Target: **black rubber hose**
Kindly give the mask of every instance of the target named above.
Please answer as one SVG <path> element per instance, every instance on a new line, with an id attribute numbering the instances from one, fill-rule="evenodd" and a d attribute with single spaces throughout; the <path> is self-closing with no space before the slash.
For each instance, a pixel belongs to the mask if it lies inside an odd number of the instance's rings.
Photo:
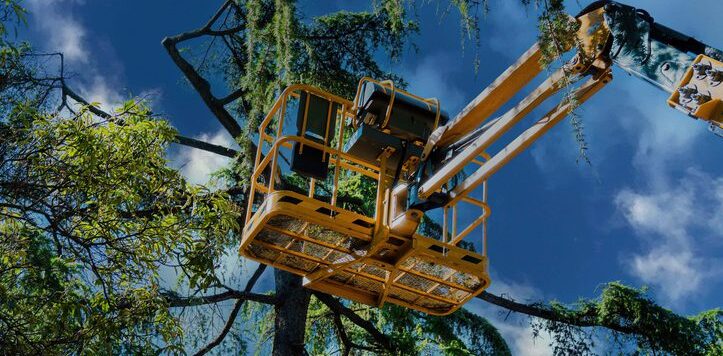
<path id="1" fill-rule="evenodd" d="M 407 141 L 402 141 L 402 145 L 401 156 L 397 165 L 394 178 L 391 186 L 393 187 L 397 184 L 400 177 L 402 168 L 405 161 L 405 157 L 407 152 Z"/>

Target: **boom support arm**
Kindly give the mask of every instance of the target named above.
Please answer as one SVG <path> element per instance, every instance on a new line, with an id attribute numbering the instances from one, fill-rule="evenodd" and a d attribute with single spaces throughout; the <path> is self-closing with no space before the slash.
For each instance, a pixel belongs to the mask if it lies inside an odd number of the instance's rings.
<path id="1" fill-rule="evenodd" d="M 655 22 L 653 18 L 645 11 L 621 4 L 610 2 L 604 6 L 605 21 L 612 34 L 612 45 L 608 54 L 615 64 L 630 74 L 645 80 L 667 92 L 672 93 L 677 90 L 687 71 L 693 64 L 697 56 L 704 55 L 718 61 L 723 60 L 723 52 L 688 36 Z"/>
<path id="2" fill-rule="evenodd" d="M 720 128 L 723 121 L 723 68 L 721 52 L 654 22 L 646 12 L 612 2 L 596 2 L 575 19 L 579 24 L 577 54 L 507 112 L 481 125 L 541 72 L 541 50 L 536 44 L 487 88 L 455 118 L 449 122 L 438 100 L 421 98 L 394 87 L 393 83 L 362 79 L 354 102 L 306 85 L 288 86 L 259 127 L 259 143 L 250 188 L 240 252 L 249 258 L 305 277 L 306 287 L 375 306 L 388 302 L 438 315 L 450 314 L 489 286 L 486 223 L 491 211 L 487 203 L 487 179 L 612 80 L 611 68 L 614 64 L 672 94 L 668 103 L 693 117 L 705 120 Z M 375 213 L 338 204 L 337 197 L 357 188 L 339 186 L 341 173 L 377 180 Z M 567 93 L 556 106 L 492 156 L 486 152 L 510 130 L 543 103 L 565 89 Z M 418 229 L 425 210 L 443 207 L 441 231 Z M 482 251 L 481 255 L 458 243 L 481 224 L 482 228 Z M 291 171 L 308 178 L 308 190 L 300 195 L 295 184 L 284 185 L 280 178 Z M 296 135 L 289 135 L 283 123 L 295 121 L 286 110 L 296 106 Z M 456 218 L 460 203 L 467 213 L 480 212 L 471 222 Z M 458 174 L 471 164 L 476 165 L 473 173 L 462 180 Z M 481 185 L 481 200 L 470 196 Z M 327 194 L 315 194 L 317 186 L 326 187 Z M 291 161 L 285 160 L 283 152 L 291 154 Z M 350 127 L 356 131 L 347 139 Z"/>
<path id="3" fill-rule="evenodd" d="M 671 94 L 668 104 L 693 117 L 709 122 L 713 132 L 723 131 L 723 52 L 685 35 L 654 22 L 647 12 L 611 1 L 598 1 L 587 7 L 577 18 L 579 25 L 578 36 L 581 46 L 576 56 L 560 70 L 554 73 L 535 90 L 512 109 L 481 127 L 482 123 L 542 71 L 539 64 L 540 52 L 538 45 L 534 45 L 513 65 L 501 75 L 453 119 L 432 134 L 423 152 L 422 160 L 430 161 L 436 167 L 431 175 L 417 182 L 410 190 L 416 192 L 416 199 L 426 199 L 446 186 L 445 193 L 450 204 L 463 197 L 568 114 L 576 104 L 580 104 L 611 80 L 610 68 L 613 64 Z M 454 187 L 447 183 L 543 101 L 562 89 L 586 76 L 592 77 L 588 82 L 570 93 L 578 98 L 575 104 L 565 99 L 547 115 L 509 144 L 471 175 Z"/>
<path id="4" fill-rule="evenodd" d="M 723 137 L 723 85 L 719 85 L 723 80 L 723 52 L 702 42 L 655 22 L 646 11 L 617 3 L 609 2 L 604 6 L 606 23 L 612 34 L 612 45 L 608 55 L 616 65 L 632 75 L 647 81 L 671 94 L 668 104 L 695 118 L 704 120 L 709 122 L 712 131 Z"/>

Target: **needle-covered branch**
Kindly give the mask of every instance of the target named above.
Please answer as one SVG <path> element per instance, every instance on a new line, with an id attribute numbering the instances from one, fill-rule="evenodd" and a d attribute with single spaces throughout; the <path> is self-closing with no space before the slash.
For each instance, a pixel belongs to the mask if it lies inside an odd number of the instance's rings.
<path id="1" fill-rule="evenodd" d="M 603 326 L 593 318 L 597 315 L 593 311 L 588 311 L 586 315 L 580 314 L 568 315 L 558 314 L 548 307 L 538 304 L 528 304 L 520 303 L 510 299 L 495 295 L 486 291 L 478 295 L 477 298 L 506 309 L 530 316 L 557 322 L 560 322 L 581 327 L 588 327 Z M 628 334 L 633 332 L 631 328 L 618 325 L 609 325 L 604 327 L 606 327 L 616 331 Z"/>
<path id="2" fill-rule="evenodd" d="M 247 300 L 272 305 L 276 303 L 276 298 L 272 295 L 260 294 L 234 290 L 227 290 L 227 291 L 217 294 L 205 296 L 191 297 L 179 297 L 171 293 L 165 293 L 164 296 L 170 307 L 183 307 L 204 305 L 209 304 L 213 304 L 228 300 Z"/>
<path id="3" fill-rule="evenodd" d="M 376 326 L 368 320 L 363 318 L 350 309 L 345 306 L 338 300 L 330 295 L 318 292 L 314 292 L 314 296 L 327 306 L 332 312 L 337 313 L 345 317 L 350 321 L 363 329 L 371 335 L 375 342 L 388 351 L 394 353 L 395 349 L 393 344 L 389 337 L 376 328 Z"/>
<path id="4" fill-rule="evenodd" d="M 234 158 L 240 153 L 233 149 L 218 145 L 213 144 L 203 141 L 179 135 L 176 135 L 176 143 L 186 146 L 206 151 L 230 158 Z"/>
<path id="5" fill-rule="evenodd" d="M 625 335 L 635 340 L 639 346 L 652 350 L 660 350 L 673 354 L 705 354 L 714 350 L 720 350 L 720 336 L 723 331 L 723 311 L 714 310 L 692 317 L 680 316 L 658 305 L 646 295 L 645 290 L 639 290 L 614 282 L 606 285 L 599 298 L 591 300 L 581 300 L 572 307 L 555 302 L 526 304 L 484 292 L 478 298 L 512 311 L 539 318 L 538 327 L 552 333 L 561 332 L 568 333 L 569 327 L 588 328 L 602 328 Z"/>

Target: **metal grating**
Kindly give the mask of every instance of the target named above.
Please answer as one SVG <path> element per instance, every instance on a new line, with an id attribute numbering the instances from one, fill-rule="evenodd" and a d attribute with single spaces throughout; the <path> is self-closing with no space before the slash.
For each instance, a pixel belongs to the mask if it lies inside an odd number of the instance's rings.
<path id="1" fill-rule="evenodd" d="M 288 192 L 282 191 L 274 194 L 294 194 L 296 208 L 276 197 L 267 197 L 266 208 L 256 213 L 252 220 L 256 226 L 251 226 L 244 234 L 241 251 L 245 255 L 260 262 L 307 277 L 312 273 L 327 270 L 339 261 L 356 261 L 326 276 L 310 280 L 307 287 L 368 304 L 379 305 L 388 302 L 438 315 L 448 314 L 482 291 L 489 283 L 486 265 L 486 258 L 455 246 L 447 245 L 440 247 L 439 241 L 416 235 L 413 241 L 398 251 L 398 261 L 391 264 L 378 255 L 366 256 L 364 249 L 370 246 L 372 229 L 352 222 L 361 219 L 372 220 L 355 213 L 334 207 L 334 214 L 322 214 L 317 207 L 325 203 Z"/>

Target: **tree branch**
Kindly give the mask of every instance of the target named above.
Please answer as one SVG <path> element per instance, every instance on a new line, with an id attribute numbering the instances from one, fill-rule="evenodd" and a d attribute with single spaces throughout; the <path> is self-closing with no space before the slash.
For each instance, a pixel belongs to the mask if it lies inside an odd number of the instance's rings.
<path id="1" fill-rule="evenodd" d="M 238 155 L 238 151 L 228 148 L 180 135 L 175 135 L 176 143 L 186 146 L 207 151 L 213 153 L 232 158 L 236 157 Z M 64 97 L 66 95 L 80 104 L 88 108 L 89 111 L 94 114 L 105 119 L 111 119 L 112 115 L 91 104 L 65 84 L 63 84 L 61 89 Z"/>
<path id="2" fill-rule="evenodd" d="M 484 291 L 477 298 L 509 310 L 536 317 L 552 321 L 559 322 L 575 326 L 584 327 L 604 327 L 625 334 L 635 334 L 639 332 L 631 328 L 620 324 L 602 323 L 598 321 L 593 313 L 589 315 L 577 314 L 561 315 L 541 306 L 518 303 L 513 300 L 501 297 Z"/>
<path id="3" fill-rule="evenodd" d="M 196 353 L 195 356 L 200 356 L 207 353 L 217 346 L 223 341 L 230 330 L 240 310 L 246 299 L 238 299 L 235 304 L 223 329 L 219 335 L 212 341 Z M 248 282 L 244 290 L 245 293 L 249 293 L 252 289 L 265 270 L 267 266 L 263 264 L 260 264 Z"/>
<path id="4" fill-rule="evenodd" d="M 203 28 L 203 30 L 211 30 L 216 21 L 220 18 L 223 13 L 234 1 L 235 0 L 226 0 L 206 24 Z"/>
<path id="5" fill-rule="evenodd" d="M 237 89 L 237 90 L 231 93 L 225 97 L 221 99 L 218 100 L 218 103 L 222 105 L 226 105 L 234 101 L 242 96 L 246 92 L 242 89 Z"/>
<path id="6" fill-rule="evenodd" d="M 234 0 L 227 0 L 204 27 L 174 36 L 164 38 L 162 42 L 163 45 L 174 62 L 183 73 L 208 107 L 230 134 L 235 138 L 239 137 L 242 131 L 240 126 L 229 112 L 225 109 L 224 105 L 230 103 L 229 98 L 239 94 L 233 93 L 223 99 L 218 99 L 212 94 L 210 83 L 198 73 L 196 69 L 181 55 L 177 47 L 177 44 L 184 41 L 205 35 L 225 35 L 234 33 L 242 30 L 245 26 L 240 26 L 230 29 L 215 31 L 211 29 L 213 25 L 232 2 Z"/>
<path id="7" fill-rule="evenodd" d="M 246 287 L 245 287 L 244 291 L 249 292 L 250 292 L 255 285 L 258 280 L 266 269 L 267 265 L 263 264 L 259 264 L 257 268 L 252 276 L 247 283 Z"/>
<path id="8" fill-rule="evenodd" d="M 343 349 L 342 352 L 343 356 L 348 356 L 352 348 L 352 344 L 345 330 L 339 313 L 333 313 L 333 318 L 335 326 L 343 345 Z"/>
<path id="9" fill-rule="evenodd" d="M 212 341 L 200 350 L 193 355 L 198 356 L 204 355 L 220 344 L 224 339 L 230 330 L 236 318 L 241 307 L 245 301 L 244 299 L 238 299 L 235 303 L 233 308 L 225 325 L 223 329 L 219 335 Z"/>
<path id="10" fill-rule="evenodd" d="M 186 146 L 195 148 L 203 150 L 223 156 L 233 158 L 237 156 L 239 152 L 235 150 L 222 146 L 209 143 L 199 140 L 179 135 L 176 135 L 176 143 Z"/>
<path id="11" fill-rule="evenodd" d="M 164 46 L 174 62 L 184 74 L 194 88 L 199 94 L 206 105 L 217 118 L 228 132 L 235 138 L 239 137 L 242 132 L 240 125 L 211 92 L 211 87 L 209 82 L 201 76 L 191 64 L 181 55 L 176 46 L 182 36 L 167 37 L 161 42 Z"/>
<path id="12" fill-rule="evenodd" d="M 227 0 L 221 6 L 213 16 L 209 20 L 204 26 L 195 30 L 190 31 L 182 33 L 174 37 L 177 43 L 181 42 L 206 35 L 216 35 L 220 36 L 237 32 L 243 28 L 235 28 L 224 30 L 213 30 L 212 28 L 215 23 L 229 6 L 232 5 L 238 10 L 235 5 L 234 0 Z"/>
<path id="13" fill-rule="evenodd" d="M 78 94 L 65 84 L 63 82 L 62 87 L 62 95 L 67 96 L 71 98 L 75 101 L 87 107 L 90 112 L 98 116 L 107 119 L 109 119 L 113 116 L 108 113 L 95 106 L 91 105 L 88 101 Z"/>
<path id="14" fill-rule="evenodd" d="M 272 305 L 276 303 L 276 298 L 272 295 L 259 294 L 235 290 L 229 290 L 219 294 L 197 297 L 179 297 L 169 293 L 164 293 L 163 295 L 168 302 L 170 307 L 184 307 L 218 303 L 226 300 L 237 299 L 247 300 Z"/>
<path id="15" fill-rule="evenodd" d="M 313 292 L 314 296 L 324 303 L 326 305 L 334 312 L 342 315 L 349 319 L 352 322 L 365 330 L 371 335 L 376 342 L 388 351 L 392 353 L 396 353 L 394 347 L 390 339 L 376 328 L 370 321 L 364 319 L 354 312 L 345 306 L 335 298 L 327 294 L 317 292 Z"/>

